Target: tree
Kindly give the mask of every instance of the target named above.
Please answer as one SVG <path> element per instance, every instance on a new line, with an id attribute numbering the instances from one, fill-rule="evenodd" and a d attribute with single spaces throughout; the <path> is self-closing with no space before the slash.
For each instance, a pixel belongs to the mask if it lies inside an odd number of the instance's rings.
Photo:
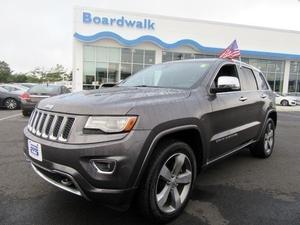
<path id="1" fill-rule="evenodd" d="M 27 76 L 24 74 L 14 74 L 10 77 L 12 78 L 12 82 L 21 83 L 26 83 L 27 81 Z"/>
<path id="2" fill-rule="evenodd" d="M 27 82 L 30 83 L 40 83 L 41 81 L 38 77 L 31 75 L 26 75 L 27 77 Z"/>
<path id="3" fill-rule="evenodd" d="M 0 61 L 0 83 L 3 82 L 8 82 L 12 73 L 12 72 L 8 64 L 4 61 Z"/>
<path id="4" fill-rule="evenodd" d="M 31 76 L 40 80 L 45 80 L 46 82 L 46 75 L 47 73 L 44 68 L 40 67 L 36 67 L 36 68 L 28 73 L 27 72 L 27 76 Z"/>
<path id="5" fill-rule="evenodd" d="M 46 81 L 54 82 L 55 81 L 59 81 L 67 79 L 68 75 L 65 68 L 62 65 L 58 64 L 53 68 L 52 68 L 47 72 L 46 73 Z"/>
<path id="6" fill-rule="evenodd" d="M 72 72 L 68 73 L 64 80 L 68 81 L 72 81 L 73 77 L 73 72 L 71 71 Z"/>

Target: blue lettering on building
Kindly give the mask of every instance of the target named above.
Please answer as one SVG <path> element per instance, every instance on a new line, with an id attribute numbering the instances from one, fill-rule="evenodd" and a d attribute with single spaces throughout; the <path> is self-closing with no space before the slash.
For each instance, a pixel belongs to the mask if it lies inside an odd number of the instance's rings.
<path id="1" fill-rule="evenodd" d="M 89 12 L 83 12 L 82 17 L 83 24 L 84 23 L 89 24 L 93 23 L 94 24 L 108 26 L 115 26 L 132 28 L 154 30 L 155 28 L 155 24 L 151 19 L 135 20 L 129 19 L 123 16 L 116 18 L 94 16 Z"/>

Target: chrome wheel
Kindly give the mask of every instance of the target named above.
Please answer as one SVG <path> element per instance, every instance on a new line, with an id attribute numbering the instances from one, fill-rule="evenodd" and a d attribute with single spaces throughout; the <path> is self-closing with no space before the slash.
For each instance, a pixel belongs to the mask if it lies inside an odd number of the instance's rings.
<path id="1" fill-rule="evenodd" d="M 17 108 L 17 103 L 15 99 L 10 98 L 6 100 L 5 103 L 6 108 L 12 110 Z"/>
<path id="2" fill-rule="evenodd" d="M 273 127 L 271 123 L 268 123 L 267 126 L 264 138 L 264 149 L 266 154 L 270 154 L 272 150 L 274 142 L 274 131 Z"/>
<path id="3" fill-rule="evenodd" d="M 192 173 L 192 167 L 191 163 L 189 159 L 185 154 L 181 153 L 177 153 L 168 158 L 168 160 L 164 164 L 160 171 L 157 181 L 156 188 L 156 201 L 159 208 L 162 212 L 167 213 L 171 213 L 179 209 L 187 198 L 188 195 L 191 188 L 193 174 Z"/>

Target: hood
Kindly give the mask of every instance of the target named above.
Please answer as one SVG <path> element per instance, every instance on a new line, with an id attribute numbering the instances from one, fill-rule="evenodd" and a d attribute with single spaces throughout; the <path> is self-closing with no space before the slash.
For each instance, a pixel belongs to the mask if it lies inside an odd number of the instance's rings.
<path id="1" fill-rule="evenodd" d="M 51 111 L 74 114 L 89 115 L 124 115 L 136 105 L 159 103 L 165 101 L 169 102 L 177 99 L 189 97 L 190 91 L 188 90 L 161 88 L 137 87 L 114 87 L 110 88 L 101 89 L 90 91 L 85 91 L 48 98 L 43 100 L 38 104 L 38 108 Z"/>

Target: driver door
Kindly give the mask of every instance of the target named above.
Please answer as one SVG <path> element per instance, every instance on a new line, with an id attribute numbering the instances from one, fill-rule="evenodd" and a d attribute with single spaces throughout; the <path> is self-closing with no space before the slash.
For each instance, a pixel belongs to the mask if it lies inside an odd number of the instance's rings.
<path id="1" fill-rule="evenodd" d="M 216 86 L 222 87 L 223 84 L 217 83 L 221 81 L 223 82 L 227 80 L 236 80 L 234 85 L 238 86 L 233 90 L 226 90 L 226 88 L 214 94 L 211 94 L 211 98 L 210 100 L 212 108 L 212 112 L 210 117 L 211 129 L 211 134 L 209 142 L 209 161 L 216 159 L 229 152 L 235 148 L 239 146 L 245 141 L 241 138 L 240 133 L 243 129 L 244 122 L 247 116 L 247 104 L 245 104 L 240 85 L 240 79 L 238 71 L 235 64 L 224 64 L 218 71 L 211 85 L 211 88 L 218 87 Z"/>

